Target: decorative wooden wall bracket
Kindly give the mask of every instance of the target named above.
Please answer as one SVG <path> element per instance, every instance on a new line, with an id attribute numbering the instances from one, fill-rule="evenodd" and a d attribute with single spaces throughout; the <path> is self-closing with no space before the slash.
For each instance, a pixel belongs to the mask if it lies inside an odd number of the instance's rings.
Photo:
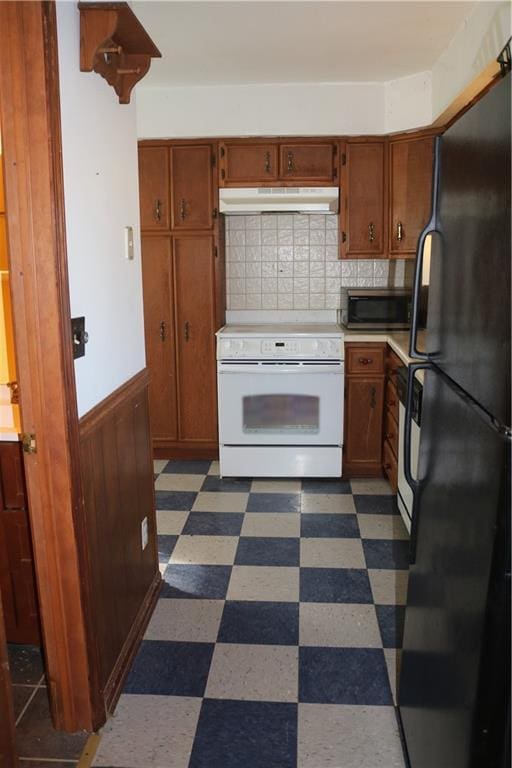
<path id="1" fill-rule="evenodd" d="M 121 104 L 129 104 L 132 89 L 145 75 L 149 69 L 152 58 L 161 57 L 161 54 L 126 2 L 103 3 L 93 2 L 78 2 L 80 13 L 80 70 L 86 72 L 94 71 L 100 75 L 113 87 L 119 98 Z"/>

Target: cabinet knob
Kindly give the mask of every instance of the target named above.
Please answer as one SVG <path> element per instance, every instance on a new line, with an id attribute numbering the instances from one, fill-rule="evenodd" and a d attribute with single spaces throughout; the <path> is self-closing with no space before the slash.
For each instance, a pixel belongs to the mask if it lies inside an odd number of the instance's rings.
<path id="1" fill-rule="evenodd" d="M 399 242 L 403 240 L 404 232 L 404 230 L 403 225 L 401 221 L 398 221 L 397 224 L 396 237 Z"/>
<path id="2" fill-rule="evenodd" d="M 375 227 L 374 225 L 371 221 L 368 226 L 368 232 L 369 240 L 370 242 L 374 242 L 375 238 Z"/>
<path id="3" fill-rule="evenodd" d="M 396 401 L 394 400 L 389 400 L 387 404 L 389 406 L 394 406 L 396 405 Z"/>
<path id="4" fill-rule="evenodd" d="M 372 358 L 368 358 L 360 357 L 358 360 L 359 363 L 363 365 L 367 365 L 372 363 L 373 361 L 373 359 Z"/>
<path id="5" fill-rule="evenodd" d="M 394 437 L 393 433 L 386 433 L 385 436 L 386 439 L 390 440 Z"/>

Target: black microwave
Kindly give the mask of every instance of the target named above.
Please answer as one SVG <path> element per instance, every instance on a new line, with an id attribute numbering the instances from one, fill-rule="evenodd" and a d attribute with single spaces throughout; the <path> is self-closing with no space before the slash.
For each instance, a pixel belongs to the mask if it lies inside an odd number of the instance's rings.
<path id="1" fill-rule="evenodd" d="M 341 320 L 344 326 L 350 329 L 359 329 L 363 328 L 379 330 L 390 329 L 409 329 L 411 319 L 412 295 L 411 290 L 403 289 L 357 289 L 342 289 L 340 306 Z"/>

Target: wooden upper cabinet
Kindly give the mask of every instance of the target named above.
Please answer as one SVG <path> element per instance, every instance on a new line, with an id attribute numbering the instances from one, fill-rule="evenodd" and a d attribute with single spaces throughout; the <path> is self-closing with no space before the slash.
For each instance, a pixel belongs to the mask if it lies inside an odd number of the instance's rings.
<path id="1" fill-rule="evenodd" d="M 190 441 L 215 441 L 217 437 L 217 411 L 215 345 L 215 271 L 213 250 L 214 244 L 213 237 L 209 235 L 181 235 L 173 238 L 175 279 L 176 335 L 178 388 L 179 439 Z"/>
<path id="2" fill-rule="evenodd" d="M 170 146 L 170 154 L 172 229 L 178 231 L 211 229 L 213 225 L 213 220 L 217 213 L 214 209 L 213 182 L 213 164 L 214 160 L 213 147 L 209 144 Z"/>
<path id="3" fill-rule="evenodd" d="M 385 231 L 385 223 L 386 219 L 385 202 L 386 195 L 385 180 L 386 145 L 384 141 L 370 141 L 354 143 L 346 142 L 346 162 L 342 171 L 341 204 L 345 214 L 341 216 L 342 237 L 340 238 L 342 258 L 373 258 L 385 255 L 386 244 Z"/>
<path id="4" fill-rule="evenodd" d="M 150 374 L 149 394 L 151 431 L 153 439 L 176 440 L 178 435 L 176 405 L 176 381 L 173 300 L 173 283 L 171 249 L 171 240 L 169 236 L 151 236 L 142 238 L 142 267 L 145 334 L 147 364 Z"/>
<path id="5" fill-rule="evenodd" d="M 434 139 L 430 137 L 390 141 L 389 148 L 390 197 L 389 250 L 390 255 L 397 257 L 415 254 L 419 235 L 430 218 L 433 169 L 433 153 Z"/>
<path id="6" fill-rule="evenodd" d="M 157 230 L 168 230 L 170 226 L 169 191 L 169 151 L 167 147 L 161 146 L 139 147 L 139 183 L 141 227 L 145 231 Z"/>
<path id="7" fill-rule="evenodd" d="M 299 144 L 289 143 L 280 145 L 280 177 L 283 181 L 320 182 L 327 184 L 337 183 L 337 145 L 332 142 L 312 143 Z"/>
<path id="8" fill-rule="evenodd" d="M 219 147 L 219 186 L 249 186 L 266 182 L 275 182 L 278 178 L 278 145 L 273 143 L 238 143 L 222 142 Z"/>

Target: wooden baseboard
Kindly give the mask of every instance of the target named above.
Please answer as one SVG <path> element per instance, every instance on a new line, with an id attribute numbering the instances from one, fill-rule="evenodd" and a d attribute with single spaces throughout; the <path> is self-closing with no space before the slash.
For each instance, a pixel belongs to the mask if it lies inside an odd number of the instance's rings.
<path id="1" fill-rule="evenodd" d="M 180 459 L 213 460 L 218 459 L 219 453 L 218 444 L 206 442 L 200 443 L 169 441 L 153 439 L 153 455 L 155 459 Z"/>
<path id="2" fill-rule="evenodd" d="M 154 609 L 162 586 L 161 572 L 157 572 L 150 586 L 137 616 L 127 637 L 124 645 L 105 688 L 104 697 L 107 713 L 112 713 L 121 693 L 125 680 L 141 642 Z"/>

